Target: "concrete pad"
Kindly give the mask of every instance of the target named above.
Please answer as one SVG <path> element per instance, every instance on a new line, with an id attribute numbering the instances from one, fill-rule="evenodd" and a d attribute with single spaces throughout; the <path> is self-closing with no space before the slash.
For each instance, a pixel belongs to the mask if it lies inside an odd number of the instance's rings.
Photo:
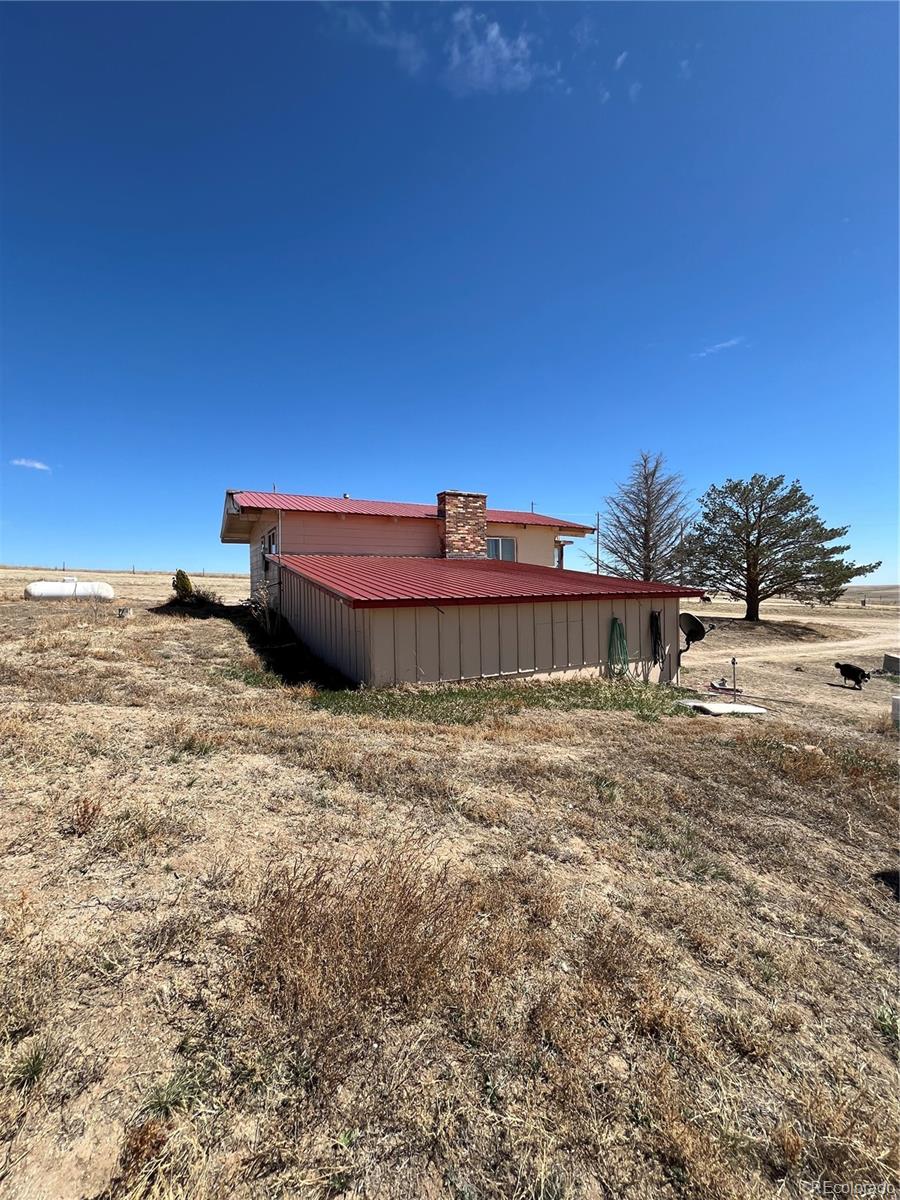
<path id="1" fill-rule="evenodd" d="M 702 714 L 715 716 L 726 715 L 758 715 L 767 713 L 767 709 L 759 706 L 737 703 L 727 703 L 718 701 L 696 700 L 682 700 L 677 702 L 679 705 L 690 708 Z"/>

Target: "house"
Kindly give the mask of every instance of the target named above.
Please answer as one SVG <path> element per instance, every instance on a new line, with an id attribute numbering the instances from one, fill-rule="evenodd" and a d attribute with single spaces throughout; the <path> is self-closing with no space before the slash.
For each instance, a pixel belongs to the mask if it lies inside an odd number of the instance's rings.
<path id="1" fill-rule="evenodd" d="M 701 595 L 699 590 L 573 571 L 563 568 L 564 547 L 575 537 L 593 532 L 592 527 L 544 514 L 487 508 L 484 493 L 441 491 L 433 505 L 229 490 L 226 494 L 220 540 L 250 545 L 251 594 L 279 611 L 298 637 L 312 652 L 352 680 L 370 685 L 606 671 L 613 621 L 618 621 L 626 639 L 630 671 L 641 679 L 669 682 L 677 676 L 680 598 Z"/>

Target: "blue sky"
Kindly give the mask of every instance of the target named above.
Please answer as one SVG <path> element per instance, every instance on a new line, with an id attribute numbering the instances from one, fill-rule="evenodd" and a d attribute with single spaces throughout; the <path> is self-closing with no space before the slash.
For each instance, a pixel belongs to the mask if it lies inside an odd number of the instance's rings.
<path id="1" fill-rule="evenodd" d="M 588 519 L 640 449 L 661 450 L 697 494 L 710 483 L 759 471 L 801 478 L 829 522 L 850 524 L 854 557 L 886 560 L 877 579 L 897 581 L 897 7 L 885 3 L 457 5 L 7 4 L 2 6 L 2 515 L 0 556 L 4 562 L 245 570 L 246 550 L 217 543 L 226 486 L 427 501 L 443 486 L 487 490 L 490 503 Z"/>

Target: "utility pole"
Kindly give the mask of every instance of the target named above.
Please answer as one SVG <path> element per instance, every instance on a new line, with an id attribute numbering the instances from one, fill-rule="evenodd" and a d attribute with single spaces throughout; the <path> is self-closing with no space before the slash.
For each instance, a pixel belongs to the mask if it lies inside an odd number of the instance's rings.
<path id="1" fill-rule="evenodd" d="M 600 521 L 600 513 L 598 509 L 595 515 L 595 549 L 596 563 L 595 572 L 598 576 L 600 573 L 600 533 L 599 529 Z"/>

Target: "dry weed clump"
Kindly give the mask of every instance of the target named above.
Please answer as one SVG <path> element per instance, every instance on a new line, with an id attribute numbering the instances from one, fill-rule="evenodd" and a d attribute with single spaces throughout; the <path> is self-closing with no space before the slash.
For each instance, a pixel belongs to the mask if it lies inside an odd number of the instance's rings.
<path id="1" fill-rule="evenodd" d="M 208 723 L 192 722 L 184 718 L 180 718 L 162 728 L 154 737 L 155 743 L 169 749 L 171 762 L 176 762 L 184 756 L 206 757 L 227 743 L 227 736 L 223 731 L 212 728 Z"/>
<path id="2" fill-rule="evenodd" d="M 72 802 L 71 811 L 71 832 L 77 837 L 82 837 L 93 829 L 100 819 L 103 812 L 103 805 L 98 797 L 88 794 L 78 795 Z"/>
<path id="3" fill-rule="evenodd" d="M 302 1043 L 305 1055 L 318 1073 L 335 1068 L 390 1012 L 400 1008 L 411 1015 L 445 998 L 453 988 L 476 939 L 476 907 L 472 888 L 451 881 L 447 868 L 427 871 L 427 849 L 403 844 L 385 847 L 382 854 L 345 865 L 323 855 L 303 864 L 273 869 L 263 884 L 254 913 L 254 935 L 249 962 L 251 984 L 292 1028 Z"/>
<path id="4" fill-rule="evenodd" d="M 107 855 L 128 857 L 160 853 L 194 835 L 194 826 L 189 816 L 179 810 L 178 801 L 128 800 L 117 798 L 110 803 L 100 803 L 94 813 L 94 802 L 88 799 L 82 801 L 92 813 L 89 826 L 85 831 L 85 861 L 92 862 Z"/>

